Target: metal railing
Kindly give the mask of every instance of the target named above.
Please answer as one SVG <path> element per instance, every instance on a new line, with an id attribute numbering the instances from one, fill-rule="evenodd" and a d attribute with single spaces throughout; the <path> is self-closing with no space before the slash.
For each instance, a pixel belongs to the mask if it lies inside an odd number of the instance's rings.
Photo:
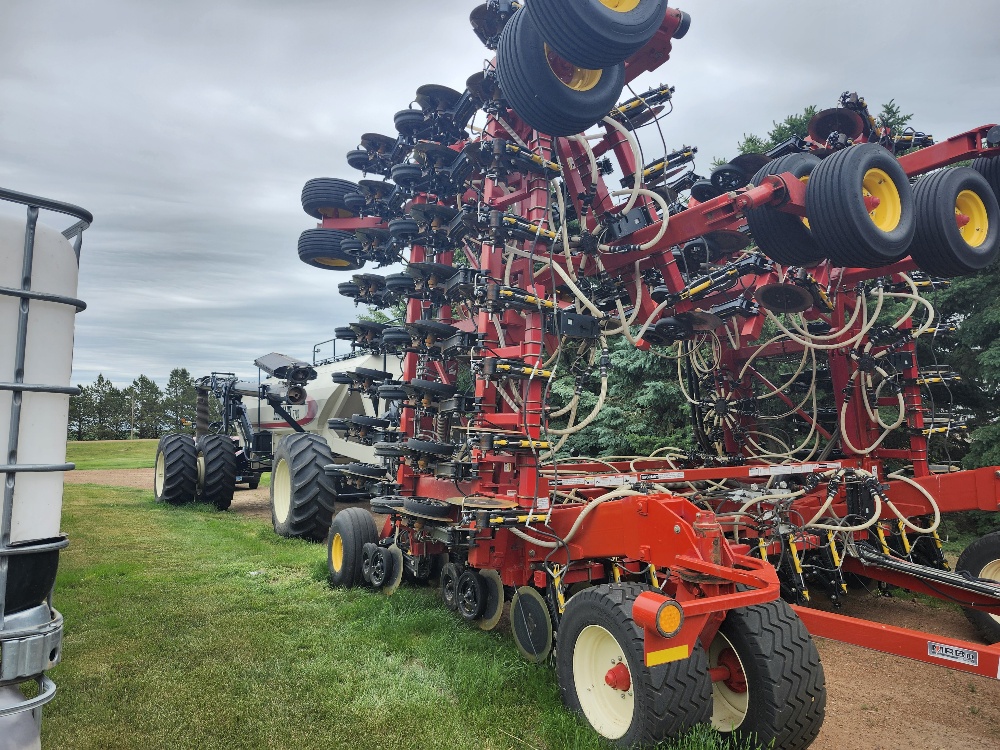
<path id="1" fill-rule="evenodd" d="M 75 218 L 76 222 L 61 233 L 72 242 L 76 261 L 79 266 L 83 233 L 94 220 L 89 212 L 74 205 L 0 188 L 0 200 L 25 206 L 27 212 L 20 288 L 0 287 L 0 295 L 19 299 L 13 382 L 0 382 L 0 391 L 11 391 L 8 455 L 0 457 L 0 474 L 5 475 L 0 513 L 0 685 L 20 685 L 34 680 L 37 684 L 37 694 L 15 705 L 0 710 L 0 717 L 32 711 L 36 722 L 41 723 L 41 708 L 55 696 L 56 685 L 44 675 L 44 670 L 59 662 L 63 625 L 62 616 L 52 608 L 52 591 L 46 596 L 47 618 L 43 623 L 23 612 L 10 614 L 5 612 L 10 562 L 12 556 L 58 551 L 69 545 L 64 534 L 54 539 L 12 546 L 11 539 L 14 495 L 18 473 L 64 472 L 75 468 L 73 464 L 18 464 L 17 455 L 21 431 L 21 412 L 24 393 L 79 395 L 78 387 L 23 382 L 29 317 L 32 301 L 72 306 L 78 312 L 87 308 L 83 301 L 71 297 L 31 291 L 38 215 L 43 210 Z"/>

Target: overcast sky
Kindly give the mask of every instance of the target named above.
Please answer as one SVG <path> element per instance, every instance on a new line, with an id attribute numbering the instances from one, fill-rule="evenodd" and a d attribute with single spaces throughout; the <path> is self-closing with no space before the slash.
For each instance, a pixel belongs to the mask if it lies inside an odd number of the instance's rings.
<path id="1" fill-rule="evenodd" d="M 96 216 L 84 242 L 80 294 L 90 308 L 78 316 L 74 381 L 87 383 L 101 373 L 124 386 L 141 372 L 164 384 L 172 367 L 185 366 L 196 376 L 220 368 L 251 376 L 255 357 L 274 350 L 308 359 L 314 343 L 333 336 L 333 328 L 356 319 L 352 301 L 337 296 L 336 285 L 348 275 L 314 269 L 297 261 L 296 236 L 315 223 L 300 210 L 300 186 L 314 176 L 361 178 L 343 159 L 365 131 L 393 134 L 392 115 L 409 104 L 418 85 L 437 82 L 460 90 L 488 55 L 466 21 L 475 2 L 418 3 L 411 0 L 198 0 L 0 0 L 0 186 L 77 203 Z M 766 133 L 773 121 L 812 104 L 834 106 L 841 91 L 857 90 L 876 106 L 892 98 L 915 116 L 913 125 L 940 138 L 1000 119 L 1000 4 L 992 0 L 877 2 L 693 0 L 679 6 L 694 16 L 690 34 L 675 44 L 671 62 L 636 82 L 637 90 L 662 82 L 676 85 L 675 111 L 666 122 L 667 146 L 698 145 L 704 174 L 713 156 L 731 156 L 744 132 Z M 659 137 L 647 128 L 648 156 Z"/>

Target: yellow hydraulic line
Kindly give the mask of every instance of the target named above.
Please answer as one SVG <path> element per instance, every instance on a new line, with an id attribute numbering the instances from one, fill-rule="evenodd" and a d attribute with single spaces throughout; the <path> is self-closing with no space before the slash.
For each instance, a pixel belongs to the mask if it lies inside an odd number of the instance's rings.
<path id="1" fill-rule="evenodd" d="M 831 552 L 831 556 L 835 566 L 839 571 L 841 564 L 841 560 L 840 555 L 836 547 L 835 538 L 832 531 L 828 531 L 827 536 Z M 847 584 L 842 582 L 840 586 L 843 592 L 847 593 Z"/>
<path id="2" fill-rule="evenodd" d="M 906 528 L 901 519 L 896 521 L 897 528 L 901 538 L 905 555 L 910 555 L 912 548 L 906 533 Z"/>

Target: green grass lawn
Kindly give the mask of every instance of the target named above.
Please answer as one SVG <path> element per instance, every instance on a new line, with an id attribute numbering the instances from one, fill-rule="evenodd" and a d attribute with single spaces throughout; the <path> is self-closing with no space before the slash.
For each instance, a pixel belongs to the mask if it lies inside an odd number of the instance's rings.
<path id="1" fill-rule="evenodd" d="M 607 746 L 562 707 L 553 669 L 521 661 L 507 632 L 485 633 L 469 627 L 442 606 L 433 589 L 405 587 L 391 598 L 361 590 L 334 590 L 326 584 L 325 547 L 277 537 L 267 523 L 191 506 L 174 508 L 155 504 L 150 492 L 88 485 L 66 486 L 64 524 L 72 543 L 62 557 L 54 602 L 67 618 L 63 663 L 51 673 L 60 691 L 46 711 L 43 734 L 47 748 L 349 748 L 356 750 L 391 748 L 602 748 Z M 717 747 L 707 730 L 679 745 L 687 750 Z M 126 460 L 113 454 L 94 461 Z"/>
<path id="2" fill-rule="evenodd" d="M 67 461 L 76 464 L 77 470 L 102 469 L 154 468 L 158 440 L 122 440 L 120 441 L 71 441 L 67 443 Z"/>

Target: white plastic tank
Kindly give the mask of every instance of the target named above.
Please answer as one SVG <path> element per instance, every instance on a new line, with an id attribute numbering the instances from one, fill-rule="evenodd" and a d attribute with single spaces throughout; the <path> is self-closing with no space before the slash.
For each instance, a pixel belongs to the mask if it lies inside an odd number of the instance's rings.
<path id="1" fill-rule="evenodd" d="M 71 377 L 75 310 L 73 306 L 31 299 L 29 311 L 23 383 L 67 387 Z M 65 464 L 69 395 L 25 392 L 23 397 L 16 463 L 21 464 Z M 25 473 L 16 475 L 10 544 L 55 538 L 59 535 L 63 484 L 63 472 Z M 36 228 L 30 291 L 72 297 L 77 297 L 78 266 L 72 245 L 60 232 L 39 223 Z M 0 287 L 21 289 L 25 240 L 26 220 L 0 217 Z M 14 383 L 20 298 L 0 295 L 0 382 Z M 0 464 L 10 463 L 10 427 L 12 391 L 0 391 Z M 7 475 L 0 473 L 0 489 Z"/>

